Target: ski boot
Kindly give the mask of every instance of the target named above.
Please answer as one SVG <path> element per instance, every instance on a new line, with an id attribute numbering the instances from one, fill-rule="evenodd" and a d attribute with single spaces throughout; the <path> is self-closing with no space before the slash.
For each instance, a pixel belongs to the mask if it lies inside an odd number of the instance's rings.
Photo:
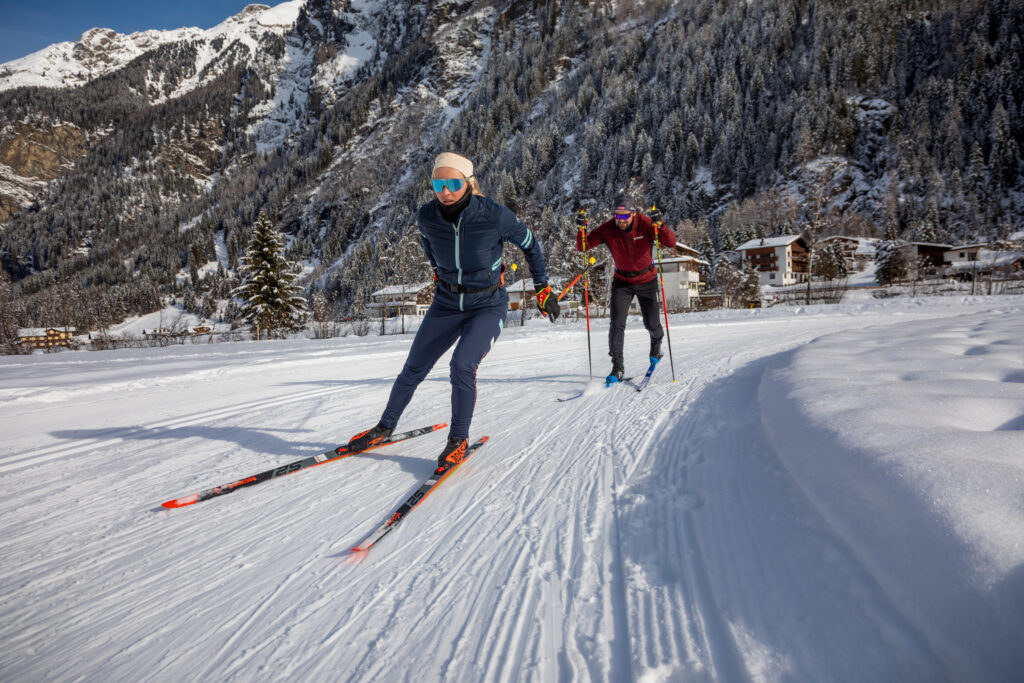
<path id="1" fill-rule="evenodd" d="M 624 371 L 621 365 L 615 364 L 612 368 L 611 373 L 606 378 L 606 385 L 610 385 L 614 383 L 623 381 L 624 377 Z"/>
<path id="2" fill-rule="evenodd" d="M 360 433 L 352 437 L 347 446 L 348 452 L 360 452 L 379 445 L 382 441 L 392 434 L 393 428 L 386 427 L 381 423 L 368 430 Z"/>
<path id="3" fill-rule="evenodd" d="M 661 344 L 662 340 L 661 338 L 651 341 L 650 351 L 649 356 L 651 364 L 657 364 L 663 356 L 661 349 Z"/>
<path id="4" fill-rule="evenodd" d="M 445 447 L 437 461 L 439 470 L 445 470 L 461 463 L 466 456 L 467 442 L 465 439 L 457 439 L 449 437 Z"/>

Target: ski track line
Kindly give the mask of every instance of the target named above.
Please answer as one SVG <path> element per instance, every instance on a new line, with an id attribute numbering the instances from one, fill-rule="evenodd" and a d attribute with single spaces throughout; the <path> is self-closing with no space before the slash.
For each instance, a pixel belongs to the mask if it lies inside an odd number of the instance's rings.
<path id="1" fill-rule="evenodd" d="M 79 454 L 112 446 L 130 438 L 135 435 L 158 430 L 170 430 L 199 425 L 243 414 L 310 400 L 338 392 L 336 386 L 311 390 L 278 398 L 261 399 L 231 406 L 167 419 L 139 427 L 116 429 L 112 436 L 92 438 L 75 445 L 55 444 L 5 458 L 0 464 L 0 474 L 5 474 Z"/>
<path id="2" fill-rule="evenodd" d="M 244 657 L 235 659 L 236 664 L 218 672 L 220 661 L 232 651 L 248 629 L 255 623 L 260 616 L 269 610 L 270 606 L 285 590 L 306 567 L 302 566 L 291 572 L 282 582 L 278 583 L 268 595 L 258 601 L 256 607 L 250 610 L 248 615 L 243 618 L 240 623 L 233 627 L 230 635 L 210 659 L 209 664 L 196 676 L 200 680 L 209 680 L 216 677 L 226 678 L 247 661 Z"/>
<path id="3" fill-rule="evenodd" d="M 470 502 L 459 515 L 456 521 L 461 523 L 470 514 L 478 509 L 500 484 L 506 481 L 529 460 L 529 454 L 536 450 L 555 437 L 553 432 L 538 438 L 540 439 L 522 452 L 500 479 L 495 480 L 476 500 Z M 428 547 L 416 554 L 415 561 L 407 563 L 406 568 L 395 574 L 387 588 L 391 588 L 394 584 L 402 579 L 430 554 L 437 551 L 430 543 L 422 543 Z M 368 612 L 388 591 L 382 590 L 364 604 L 361 610 L 352 615 L 348 621 L 349 625 Z M 325 636 L 320 645 L 324 647 L 330 647 L 347 632 L 349 627 L 343 626 Z M 393 543 L 401 541 L 404 530 L 412 528 L 407 521 L 388 538 Z M 511 429 L 504 433 L 491 437 L 491 441 L 500 443 L 502 437 L 516 437 Z M 467 463 L 471 464 L 489 449 L 493 449 L 496 443 L 490 443 Z M 412 541 L 407 541 L 392 552 L 398 553 L 408 547 Z M 397 498 L 391 509 L 397 508 L 403 498 Z M 434 499 L 434 495 L 422 504 L 427 505 Z M 415 486 L 409 490 L 410 494 Z M 417 542 L 423 542 L 422 538 Z M 373 560 L 371 555 L 368 559 Z"/>
<path id="4" fill-rule="evenodd" d="M 524 464 L 534 459 L 535 454 L 547 445 L 555 437 L 549 436 L 534 440 L 529 447 L 522 450 L 517 460 L 513 462 L 512 466 L 505 470 L 504 474 L 500 479 L 496 480 L 488 487 L 487 494 L 482 496 L 475 501 L 464 507 L 462 511 L 458 516 L 458 523 L 451 526 L 460 527 L 462 522 L 482 504 L 482 500 L 488 499 L 504 483 L 512 480 Z M 387 595 L 391 595 L 393 590 L 399 583 L 404 581 L 410 569 L 406 569 L 391 576 L 386 585 L 378 585 L 376 589 L 376 595 L 372 598 L 370 602 L 365 604 L 362 610 L 356 613 L 346 620 L 349 625 L 354 625 L 374 607 L 377 601 Z M 501 660 L 501 666 L 496 665 L 492 665 L 489 672 L 500 678 L 509 677 L 518 672 L 515 670 L 508 672 L 505 667 L 511 666 L 519 660 L 515 657 L 506 657 Z M 487 642 L 488 638 L 493 638 L 497 637 L 499 641 L 507 641 L 514 632 L 510 627 L 502 628 L 491 623 L 490 636 L 485 636 L 483 642 Z M 531 582 L 527 586 L 516 592 L 510 590 L 509 593 L 518 595 L 517 603 L 519 605 L 530 604 L 528 600 L 523 599 L 522 596 L 532 594 L 536 592 L 535 584 Z M 573 408 L 571 415 L 567 416 L 563 418 L 563 424 L 570 421 L 571 417 L 583 413 L 595 407 L 589 405 L 592 401 L 588 400 L 587 404 L 581 405 Z M 342 626 L 335 632 L 330 635 L 324 642 L 325 645 L 330 645 L 347 632 L 351 626 Z M 428 542 L 428 548 L 418 554 L 415 562 L 410 563 L 410 567 L 418 565 L 421 562 L 431 553 L 436 551 Z M 632 475 L 640 464 L 641 460 L 639 458 L 630 463 L 627 480 L 632 477 Z M 519 554 L 510 566 L 521 567 L 525 559 L 525 555 Z M 598 401 L 598 407 L 607 406 L 614 400 L 612 395 L 608 395 L 608 397 Z M 507 434 L 498 433 L 493 437 L 498 443 L 502 443 L 502 438 L 509 435 Z M 396 532 L 391 542 L 399 542 L 401 539 L 402 530 Z M 399 552 L 408 547 L 408 542 L 398 546 L 393 552 Z M 644 440 L 643 444 L 649 447 L 652 441 L 648 431 L 648 435 Z M 716 609 L 713 603 L 710 605 L 705 604 L 703 611 Z M 692 396 L 697 389 L 691 388 L 684 396 Z M 585 427 L 579 427 L 573 435 L 578 436 L 580 431 L 585 432 Z M 701 591 L 697 589 L 692 589 L 688 592 L 691 596 Z M 692 619 L 694 623 L 698 623 L 702 620 L 696 617 Z M 718 670 L 730 668 L 719 664 Z M 516 623 L 525 628 L 523 621 L 517 621 Z M 687 603 L 692 605 L 697 600 L 688 600 Z M 710 650 L 721 650 L 721 647 L 711 648 L 709 645 Z M 613 505 L 617 508 L 619 504 L 616 499 Z M 648 390 L 649 392 L 658 385 L 653 385 Z M 682 396 L 676 400 L 681 401 L 685 400 Z M 720 631 L 728 635 L 728 630 Z M 521 642 L 518 638 L 514 641 L 517 643 Z M 487 657 L 487 661 L 493 661 L 493 659 Z M 313 672 L 320 672 L 319 667 Z M 622 563 L 620 554 L 620 568 Z M 620 572 L 620 577 L 625 575 Z M 438 598 L 443 600 L 443 595 Z M 465 553 L 469 556 L 473 553 Z M 290 671 L 290 673 L 294 671 L 293 667 Z M 728 363 L 723 363 L 723 365 L 728 365 Z M 463 539 L 468 538 L 463 535 Z M 709 586 L 704 588 L 709 590 Z M 493 630 L 499 628 L 497 632 Z M 492 448 L 489 444 L 488 449 Z M 407 526 L 405 529 L 412 528 Z M 500 613 L 501 609 L 496 611 Z M 497 648 L 498 644 L 493 646 Z M 735 648 L 727 648 L 727 650 Z M 695 573 L 700 573 L 695 570 Z M 619 543 L 621 546 L 621 539 Z M 496 632 L 498 636 L 494 635 Z M 706 640 L 713 640 L 709 638 Z M 356 671 L 361 670 L 357 668 Z"/>
<path id="5" fill-rule="evenodd" d="M 385 597 L 392 596 L 397 585 L 404 581 L 409 573 L 419 566 L 433 553 L 437 552 L 436 544 L 421 535 L 402 542 L 409 529 L 414 528 L 411 521 L 406 523 L 389 538 L 389 542 L 399 544 L 392 552 L 400 554 L 407 551 L 411 543 L 421 543 L 425 549 L 416 553 L 415 559 L 389 578 L 386 585 L 378 587 L 376 594 L 347 616 L 344 624 L 340 625 L 321 641 L 320 647 L 332 647 L 364 618 Z M 466 528 L 466 522 L 480 516 L 476 513 L 481 506 L 494 499 L 497 490 L 513 479 L 526 464 L 532 461 L 535 453 L 546 447 L 559 436 L 556 429 L 538 437 L 527 447 L 520 449 L 518 457 L 507 466 L 500 477 L 487 481 L 482 492 L 461 509 L 450 528 Z M 492 434 L 491 442 L 481 451 L 481 455 L 489 453 L 496 445 L 499 449 L 503 443 L 513 443 L 522 436 L 510 428 Z M 468 462 L 463 475 L 471 474 L 476 468 L 472 466 L 479 462 L 476 456 Z M 319 665 L 310 670 L 304 670 L 300 673 L 304 676 L 323 674 Z M 487 538 L 486 534 L 479 534 L 474 545 L 479 545 Z M 286 672 L 289 677 L 297 673 L 297 666 L 290 666 Z M 487 615 L 490 621 L 495 619 L 495 613 L 491 612 Z M 504 530 L 504 534 L 513 533 L 510 527 Z M 443 595 L 436 598 L 441 602 Z M 430 505 L 429 499 L 423 505 Z M 435 524 L 443 520 L 433 520 Z M 464 555 L 472 557 L 472 552 Z M 367 560 L 373 560 L 372 554 Z M 354 673 L 361 669 L 355 668 Z M 582 407 L 576 409 L 582 411 Z"/>

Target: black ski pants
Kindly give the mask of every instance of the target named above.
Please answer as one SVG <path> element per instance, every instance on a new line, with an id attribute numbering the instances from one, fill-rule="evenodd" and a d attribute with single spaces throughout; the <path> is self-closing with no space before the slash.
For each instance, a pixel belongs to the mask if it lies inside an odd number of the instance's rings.
<path id="1" fill-rule="evenodd" d="M 615 367 L 623 368 L 623 348 L 627 314 L 634 295 L 638 299 L 644 324 L 650 335 L 652 343 L 662 339 L 664 333 L 660 320 L 658 304 L 658 284 L 656 279 L 640 284 L 628 284 L 616 278 L 612 282 L 610 303 L 609 354 Z"/>

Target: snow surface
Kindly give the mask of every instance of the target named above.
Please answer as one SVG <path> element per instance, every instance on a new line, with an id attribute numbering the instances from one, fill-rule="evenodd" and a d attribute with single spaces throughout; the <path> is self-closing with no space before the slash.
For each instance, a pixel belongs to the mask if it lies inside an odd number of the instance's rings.
<path id="1" fill-rule="evenodd" d="M 377 421 L 412 336 L 298 340 L 0 358 L 0 627 L 2 680 L 201 680 L 1012 681 L 1024 665 L 1024 297 L 963 297 L 702 313 L 671 318 L 676 384 L 667 357 L 644 394 L 594 383 L 575 402 L 554 401 L 587 385 L 586 327 L 538 320 L 505 331 L 480 368 L 474 433 L 492 440 L 377 548 L 359 557 L 348 552 L 428 476 L 444 438 L 441 432 L 178 510 L 164 510 L 158 503 L 327 450 Z M 417 392 L 399 427 L 410 428 L 448 419 L 448 361 L 443 358 Z M 627 372 L 644 370 L 647 335 L 634 317 L 627 330 Z M 604 373 L 606 321 L 592 321 L 595 375 Z"/>

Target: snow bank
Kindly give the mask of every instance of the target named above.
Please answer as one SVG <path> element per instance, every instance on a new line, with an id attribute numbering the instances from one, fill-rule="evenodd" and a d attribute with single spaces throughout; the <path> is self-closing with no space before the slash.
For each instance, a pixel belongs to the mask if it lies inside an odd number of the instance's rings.
<path id="1" fill-rule="evenodd" d="M 906 322 L 897 327 L 877 327 L 829 335 L 795 351 L 789 366 L 766 373 L 758 390 L 764 424 L 779 455 L 806 494 L 908 619 L 915 623 L 955 678 L 966 680 L 1013 680 L 1024 668 L 1024 492 L 1024 317 L 1020 309 L 1005 309 L 994 314 L 972 314 L 953 319 Z"/>

